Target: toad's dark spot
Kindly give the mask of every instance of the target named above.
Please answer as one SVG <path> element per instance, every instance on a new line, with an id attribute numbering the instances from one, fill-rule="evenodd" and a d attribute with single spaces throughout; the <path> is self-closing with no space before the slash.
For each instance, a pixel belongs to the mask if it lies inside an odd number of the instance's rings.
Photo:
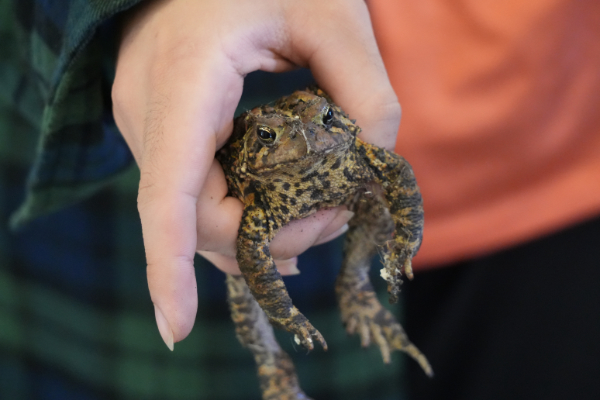
<path id="1" fill-rule="evenodd" d="M 290 184 L 289 182 L 285 182 L 282 186 L 284 190 L 288 191 L 289 190 L 291 185 Z"/>
<path id="2" fill-rule="evenodd" d="M 351 174 L 347 166 L 343 170 L 343 174 L 347 181 L 352 182 L 356 181 L 355 180 L 355 177 Z"/>
<path id="3" fill-rule="evenodd" d="M 298 197 L 302 196 L 302 195 L 304 192 L 304 190 L 302 189 L 297 189 L 295 193 L 296 197 Z"/>
<path id="4" fill-rule="evenodd" d="M 311 180 L 319 175 L 319 172 L 315 171 L 311 173 L 306 175 L 301 178 L 301 182 L 307 182 Z"/>
<path id="5" fill-rule="evenodd" d="M 252 217 L 252 223 L 257 227 L 262 227 L 263 225 L 263 221 L 260 219 L 256 217 Z"/>
<path id="6" fill-rule="evenodd" d="M 379 170 L 378 170 L 374 171 L 374 172 L 378 179 L 382 179 L 384 176 L 384 172 Z"/>
<path id="7" fill-rule="evenodd" d="M 341 158 L 337 158 L 335 162 L 332 164 L 331 169 L 334 170 L 335 170 L 339 168 L 341 164 Z"/>
<path id="8" fill-rule="evenodd" d="M 245 187 L 243 193 L 245 197 L 251 194 L 256 192 L 254 185 L 249 185 Z"/>
<path id="9" fill-rule="evenodd" d="M 288 196 L 286 194 L 282 193 L 280 193 L 279 196 L 281 200 L 285 203 L 288 201 Z"/>
<path id="10" fill-rule="evenodd" d="M 366 152 L 366 148 L 362 147 L 357 150 L 359 155 L 362 157 L 367 157 Z"/>
<path id="11" fill-rule="evenodd" d="M 310 196 L 312 200 L 318 200 L 323 198 L 323 190 L 319 189 L 315 189 L 311 192 L 311 196 Z"/>
<path id="12" fill-rule="evenodd" d="M 299 211 L 300 215 L 304 214 L 310 211 L 311 210 L 311 206 L 307 204 L 303 204 Z"/>

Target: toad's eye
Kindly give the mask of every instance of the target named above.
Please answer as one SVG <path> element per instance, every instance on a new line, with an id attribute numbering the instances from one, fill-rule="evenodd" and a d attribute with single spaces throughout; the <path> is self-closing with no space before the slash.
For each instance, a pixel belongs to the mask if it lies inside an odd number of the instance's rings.
<path id="1" fill-rule="evenodd" d="M 272 144 L 275 140 L 277 137 L 276 132 L 275 132 L 271 129 L 267 127 L 261 127 L 257 129 L 257 133 L 260 139 L 266 144 Z"/>
<path id="2" fill-rule="evenodd" d="M 333 117 L 333 110 L 332 112 L 331 108 L 328 108 L 326 113 L 324 113 L 322 121 L 323 121 L 323 124 L 327 125 L 332 121 Z"/>

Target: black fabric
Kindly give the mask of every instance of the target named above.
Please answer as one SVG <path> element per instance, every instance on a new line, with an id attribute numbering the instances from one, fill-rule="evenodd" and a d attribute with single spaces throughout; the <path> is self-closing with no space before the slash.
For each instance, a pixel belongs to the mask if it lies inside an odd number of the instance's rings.
<path id="1" fill-rule="evenodd" d="M 459 264 L 417 274 L 414 280 L 404 286 L 407 331 L 413 341 L 429 359 L 436 375 L 429 380 L 414 362 L 408 368 L 408 387 L 411 400 L 459 399 L 463 400 L 566 399 L 600 399 L 600 217 L 552 235 L 496 254 Z"/>

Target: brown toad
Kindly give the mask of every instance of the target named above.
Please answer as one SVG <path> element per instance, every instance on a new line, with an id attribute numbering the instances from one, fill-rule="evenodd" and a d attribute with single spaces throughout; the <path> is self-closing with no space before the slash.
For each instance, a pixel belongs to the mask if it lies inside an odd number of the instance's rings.
<path id="1" fill-rule="evenodd" d="M 276 342 L 269 322 L 294 334 L 296 341 L 309 349 L 313 349 L 315 340 L 327 349 L 324 338 L 293 304 L 269 252 L 269 244 L 279 229 L 291 221 L 305 217 L 323 208 L 345 205 L 356 214 L 350 222 L 344 248 L 344 261 L 335 287 L 344 324 L 349 333 L 359 333 L 363 346 L 376 342 L 386 363 L 390 361 L 390 351 L 396 349 L 405 351 L 415 359 L 430 376 L 431 369 L 426 359 L 410 341 L 391 313 L 379 304 L 368 277 L 371 257 L 378 251 L 382 254 L 384 266 L 380 274 L 388 283 L 391 303 L 397 301 L 402 272 L 412 279 L 411 260 L 421 244 L 423 221 L 422 199 L 410 165 L 400 156 L 364 142 L 356 137 L 361 129 L 319 89 L 307 89 L 282 98 L 273 104 L 255 108 L 236 119 L 232 136 L 226 146 L 218 152 L 217 157 L 225 171 L 230 193 L 241 200 L 245 206 L 237 240 L 237 258 L 243 277 L 228 276 L 227 281 L 230 306 L 239 340 L 254 353 L 264 399 L 308 399 L 299 387 L 291 360 Z"/>

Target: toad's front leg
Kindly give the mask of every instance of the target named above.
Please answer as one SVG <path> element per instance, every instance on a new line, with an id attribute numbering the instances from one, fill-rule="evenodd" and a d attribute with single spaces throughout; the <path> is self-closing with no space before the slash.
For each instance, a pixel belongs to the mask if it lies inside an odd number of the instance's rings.
<path id="1" fill-rule="evenodd" d="M 301 312 L 293 305 L 282 279 L 270 254 L 269 247 L 269 228 L 267 219 L 263 210 L 255 207 L 247 207 L 243 214 L 237 242 L 237 260 L 250 291 L 268 317 L 271 324 L 295 334 L 295 339 L 308 350 L 313 350 L 315 339 L 326 351 L 327 345 L 322 335 L 318 332 Z"/>
<path id="2" fill-rule="evenodd" d="M 382 253 L 384 268 L 381 272 L 382 277 L 388 282 L 388 289 L 391 304 L 397 302 L 400 289 L 402 271 L 409 279 L 413 279 L 412 260 L 421 245 L 424 219 L 422 197 L 411 167 L 404 158 L 396 154 L 361 141 L 357 138 L 357 149 L 359 153 L 372 170 L 378 184 L 382 186 L 395 227 L 393 239 L 386 242 L 382 247 Z"/>

